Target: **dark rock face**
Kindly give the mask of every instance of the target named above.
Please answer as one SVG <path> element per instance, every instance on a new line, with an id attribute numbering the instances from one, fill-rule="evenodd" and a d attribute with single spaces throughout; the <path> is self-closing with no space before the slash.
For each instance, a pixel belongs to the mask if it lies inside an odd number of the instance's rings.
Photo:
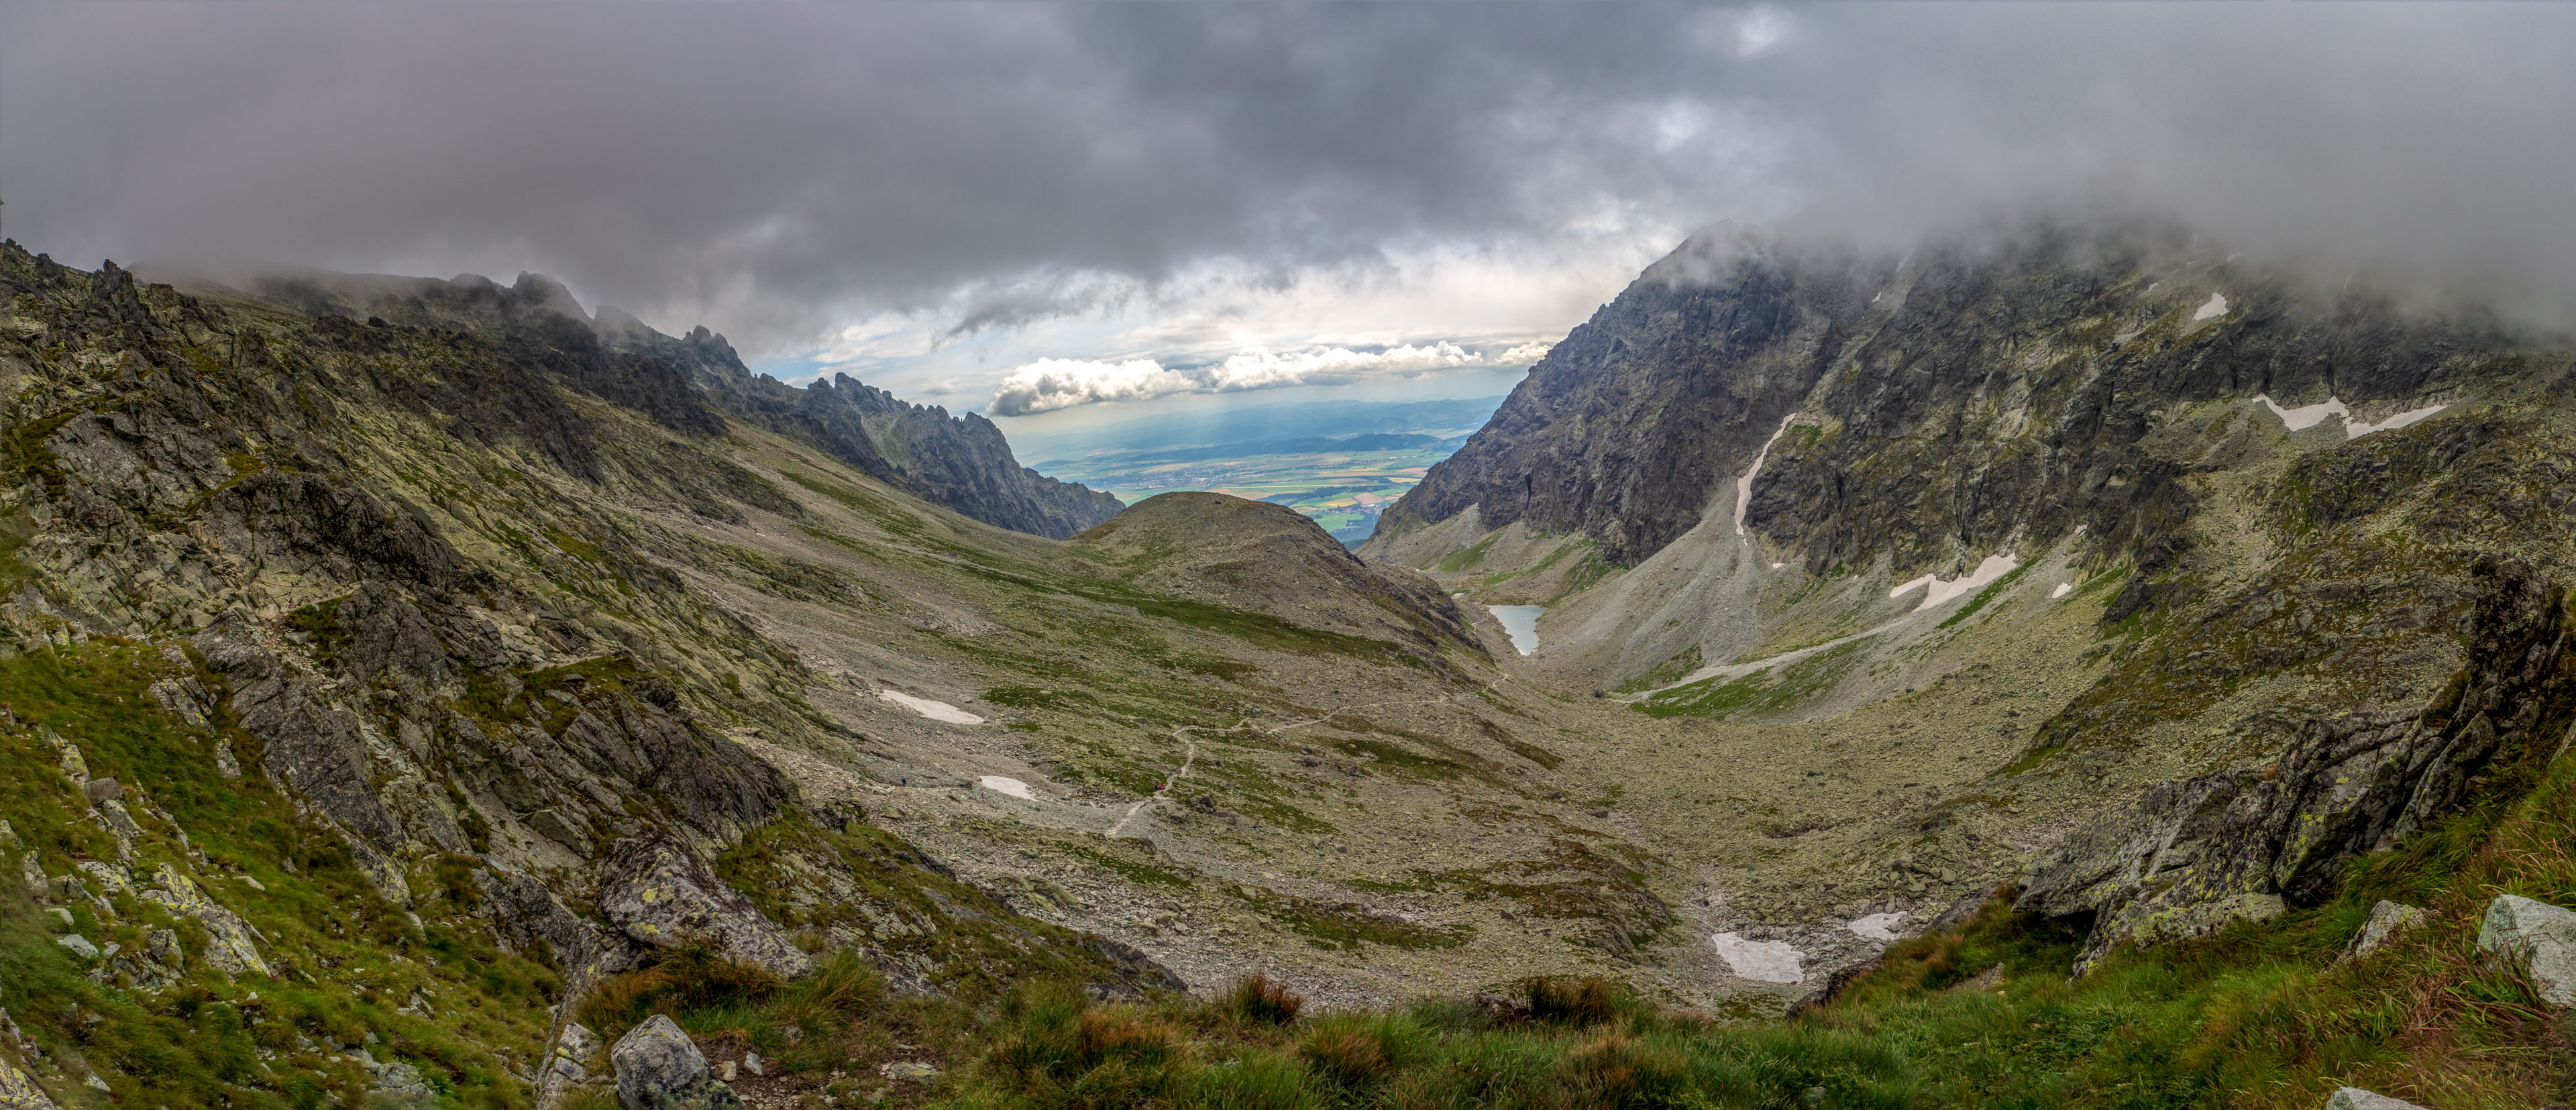
<path id="1" fill-rule="evenodd" d="M 2030 869 L 2019 906 L 2053 915 L 2093 914 L 2095 923 L 2080 968 L 2120 943 L 2148 944 L 2208 932 L 2240 917 L 2260 918 L 2327 899 L 2342 865 L 2355 855 L 2385 849 L 2461 804 L 2485 778 L 2512 773 L 2552 754 L 2576 717 L 2576 666 L 2568 654 L 2565 593 L 2527 573 L 2486 566 L 2477 569 L 2482 584 L 2469 667 L 2421 714 L 2359 713 L 2310 720 L 2276 764 L 2164 783 L 2074 834 Z"/>
<path id="2" fill-rule="evenodd" d="M 2307 298 L 2278 276 L 2235 266 L 2175 231 L 2151 227 L 2072 230 L 2042 226 L 1990 246 L 1930 245 L 1903 259 L 1861 257 L 1711 236 L 1684 244 L 1550 352 L 1473 439 L 1382 517 L 1380 534 L 1400 533 L 1478 506 L 1488 529 L 1523 520 L 1534 530 L 1587 533 L 1614 564 L 1642 561 L 1688 530 L 1795 413 L 1802 426 L 1774 442 L 1746 505 L 1745 525 L 1802 557 L 1813 574 L 1890 555 L 1900 578 L 2018 541 L 2043 547 L 2081 527 L 2159 566 L 2182 553 L 2153 546 L 2196 507 L 2181 479 L 2204 460 L 2156 438 L 2169 405 L 2266 394 L 2290 406 L 2338 397 L 2351 406 L 2421 399 L 2486 372 L 2512 339 L 2481 318 L 2425 320 L 2358 293 Z M 2224 293 L 2226 312 L 2194 319 L 2212 292 Z"/>
<path id="3" fill-rule="evenodd" d="M 702 327 L 679 339 L 659 334 L 631 318 L 603 308 L 600 329 L 618 348 L 651 353 L 686 370 L 694 382 L 728 411 L 759 426 L 815 443 L 839 460 L 893 486 L 986 523 L 1061 540 L 1116 515 L 1124 506 L 1110 495 L 1046 477 L 1018 465 L 1001 430 L 977 413 L 951 419 L 943 408 L 914 405 L 843 375 L 799 389 L 749 371 L 726 341 Z"/>

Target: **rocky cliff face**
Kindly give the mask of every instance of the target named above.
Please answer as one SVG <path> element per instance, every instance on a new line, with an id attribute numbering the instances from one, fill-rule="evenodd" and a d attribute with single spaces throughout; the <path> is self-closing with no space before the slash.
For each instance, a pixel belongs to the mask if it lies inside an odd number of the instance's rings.
<path id="1" fill-rule="evenodd" d="M 2563 591 L 2491 563 L 2476 568 L 2480 589 L 2466 666 L 2420 711 L 2347 713 L 2310 718 L 2274 762 L 2156 784 L 2140 798 L 2090 822 L 2033 865 L 2018 898 L 2020 906 L 2055 916 L 2085 915 L 2093 922 L 2079 970 L 2119 944 L 2146 945 L 2205 934 L 2236 920 L 2260 920 L 2329 898 L 2342 866 L 2355 856 L 2388 849 L 2457 810 L 2473 791 L 2497 778 L 2526 786 L 2561 749 L 2576 716 L 2576 667 L 2567 654 L 2569 617 Z"/>
<path id="2" fill-rule="evenodd" d="M 1690 530 L 1762 455 L 1741 522 L 1813 574 L 1888 559 L 1899 580 L 1927 570 L 1946 576 L 2006 547 L 2044 548 L 2082 529 L 2151 569 L 2174 557 L 2166 547 L 2196 502 L 2183 477 L 2216 464 L 2211 443 L 2175 444 L 2177 406 L 2263 395 L 2290 409 L 2335 398 L 2364 421 L 2441 402 L 2460 386 L 2504 374 L 2517 340 L 2480 317 L 2416 318 L 2369 294 L 2310 295 L 2282 275 L 2240 266 L 2173 229 L 2036 228 L 1994 243 L 1931 245 L 1901 258 L 1865 258 L 1716 234 L 1684 244 L 1548 353 L 1480 432 L 1381 518 L 1380 535 L 1394 535 L 1477 507 L 1488 530 L 1523 521 L 1534 531 L 1585 533 L 1612 563 L 1639 563 Z"/>

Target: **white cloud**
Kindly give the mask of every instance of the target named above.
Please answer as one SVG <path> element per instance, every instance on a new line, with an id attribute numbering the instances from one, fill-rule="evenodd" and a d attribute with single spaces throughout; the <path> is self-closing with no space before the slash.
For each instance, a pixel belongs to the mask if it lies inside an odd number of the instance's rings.
<path id="1" fill-rule="evenodd" d="M 1144 400 L 1187 393 L 1224 393 L 1303 386 L 1345 384 L 1371 378 L 1416 376 L 1450 369 L 1497 365 L 1497 361 L 1444 341 L 1425 346 L 1408 344 L 1377 351 L 1357 351 L 1344 347 L 1322 347 L 1282 353 L 1263 347 L 1249 347 L 1215 364 L 1168 369 L 1150 358 L 1117 361 L 1045 358 L 1012 369 L 996 390 L 988 411 L 996 416 L 1022 416 L 1099 402 Z"/>
<path id="2" fill-rule="evenodd" d="M 1546 342 L 1531 342 L 1515 346 L 1505 351 L 1494 360 L 1498 365 L 1513 366 L 1534 364 L 1544 358 L 1554 344 Z"/>
<path id="3" fill-rule="evenodd" d="M 1043 358 L 1013 369 L 996 390 L 988 411 L 996 415 L 1025 415 L 1102 401 L 1141 400 L 1198 390 L 1196 380 L 1166 369 L 1150 358 L 1115 362 L 1075 359 Z"/>

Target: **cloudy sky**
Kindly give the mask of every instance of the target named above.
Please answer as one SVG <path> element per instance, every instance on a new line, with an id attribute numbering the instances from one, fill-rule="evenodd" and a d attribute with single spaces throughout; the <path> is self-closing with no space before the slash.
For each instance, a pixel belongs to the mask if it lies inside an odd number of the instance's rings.
<path id="1" fill-rule="evenodd" d="M 2402 265 L 2442 283 L 2476 283 L 2545 316 L 2576 299 L 2576 6 L 2306 3 L 1719 6 L 1632 3 L 134 4 L 0 5 L 0 179 L 8 235 L 74 264 L 257 260 L 412 274 L 543 272 L 671 331 L 705 321 L 784 378 L 839 368 L 918 399 L 1003 413 L 1116 409 L 1156 395 L 1326 387 L 1435 393 L 1492 388 L 1695 227 L 1799 215 L 1890 242 L 2025 205 L 2091 201 L 2157 207 L 2260 249 Z"/>

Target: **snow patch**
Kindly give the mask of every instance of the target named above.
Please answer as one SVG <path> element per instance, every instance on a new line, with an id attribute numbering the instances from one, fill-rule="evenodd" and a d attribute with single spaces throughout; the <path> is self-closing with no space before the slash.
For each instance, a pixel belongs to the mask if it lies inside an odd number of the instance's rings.
<path id="1" fill-rule="evenodd" d="M 1915 613 L 1943 604 L 1988 585 L 2009 573 L 2019 564 L 2014 556 L 1996 555 L 1987 557 L 1970 574 L 1953 581 L 1944 581 L 1928 574 L 1894 587 L 1888 595 L 1892 598 L 1920 586 L 1927 589 L 1925 600 L 1915 609 Z"/>
<path id="2" fill-rule="evenodd" d="M 2324 402 L 2293 409 L 2285 409 L 2265 395 L 2259 393 L 2255 400 L 2262 403 L 2283 421 L 2285 428 L 2290 431 L 2301 431 L 2319 424 L 2329 415 L 2341 417 L 2348 441 L 2378 431 L 2402 428 L 2430 417 L 2447 408 L 2445 403 L 2394 414 L 2376 423 L 2363 423 L 2352 420 L 2350 407 L 2332 395 Z"/>
<path id="3" fill-rule="evenodd" d="M 979 787 L 1010 796 L 1032 801 L 1037 800 L 1028 785 L 1024 781 L 1002 776 L 986 775 L 980 777 L 978 781 Z"/>
<path id="4" fill-rule="evenodd" d="M 2282 420 L 2287 430 L 2295 432 L 2315 426 L 2331 414 L 2348 420 L 2351 409 L 2337 398 L 2330 396 L 2326 402 L 2286 410 L 2264 394 L 2258 394 L 2255 400 L 2263 404 Z"/>
<path id="5" fill-rule="evenodd" d="M 2072 591 L 2072 587 L 2071 583 L 2061 583 L 2050 593 L 2050 598 L 2054 600 L 2065 596 Z"/>
<path id="6" fill-rule="evenodd" d="M 1771 448 L 1786 431 L 1797 414 L 1793 413 L 1784 418 L 1780 426 L 1765 443 L 1750 467 L 1738 481 L 1738 495 L 1734 510 L 1734 524 L 1736 533 L 1741 536 L 1746 534 L 1744 520 L 1749 503 L 1750 489 Z"/>
<path id="7" fill-rule="evenodd" d="M 1713 937 L 1716 950 L 1737 977 L 1754 981 L 1792 984 L 1802 982 L 1804 977 L 1800 963 L 1803 954 L 1786 942 L 1748 940 L 1734 932 L 1720 932 Z"/>
<path id="8" fill-rule="evenodd" d="M 2213 291 L 2211 298 L 2196 310 L 2192 318 L 2195 322 L 2225 315 L 2228 311 L 2228 303 L 2224 295 Z"/>
<path id="9" fill-rule="evenodd" d="M 1547 610 L 1541 605 L 1490 605 L 1486 607 L 1503 626 L 1517 652 L 1523 656 L 1533 655 L 1538 645 L 1537 620 Z"/>
<path id="10" fill-rule="evenodd" d="M 2374 424 L 2365 424 L 2351 421 L 2347 415 L 2345 428 L 2348 440 L 2378 431 L 2401 428 L 2423 420 L 2448 407 L 2444 403 L 2396 414 Z"/>
<path id="11" fill-rule="evenodd" d="M 908 707 L 926 718 L 948 723 L 971 725 L 984 723 L 984 718 L 964 711 L 946 703 L 913 697 L 891 690 L 880 690 L 880 699 Z"/>
<path id="12" fill-rule="evenodd" d="M 1894 931 L 1910 915 L 1906 912 L 1898 911 L 1863 916 L 1846 924 L 1846 928 L 1853 933 L 1864 938 L 1890 942 L 1900 939 L 1900 935 Z"/>
<path id="13" fill-rule="evenodd" d="M 1785 567 L 1785 562 L 1775 562 L 1771 564 L 1771 569 L 1777 570 Z"/>

